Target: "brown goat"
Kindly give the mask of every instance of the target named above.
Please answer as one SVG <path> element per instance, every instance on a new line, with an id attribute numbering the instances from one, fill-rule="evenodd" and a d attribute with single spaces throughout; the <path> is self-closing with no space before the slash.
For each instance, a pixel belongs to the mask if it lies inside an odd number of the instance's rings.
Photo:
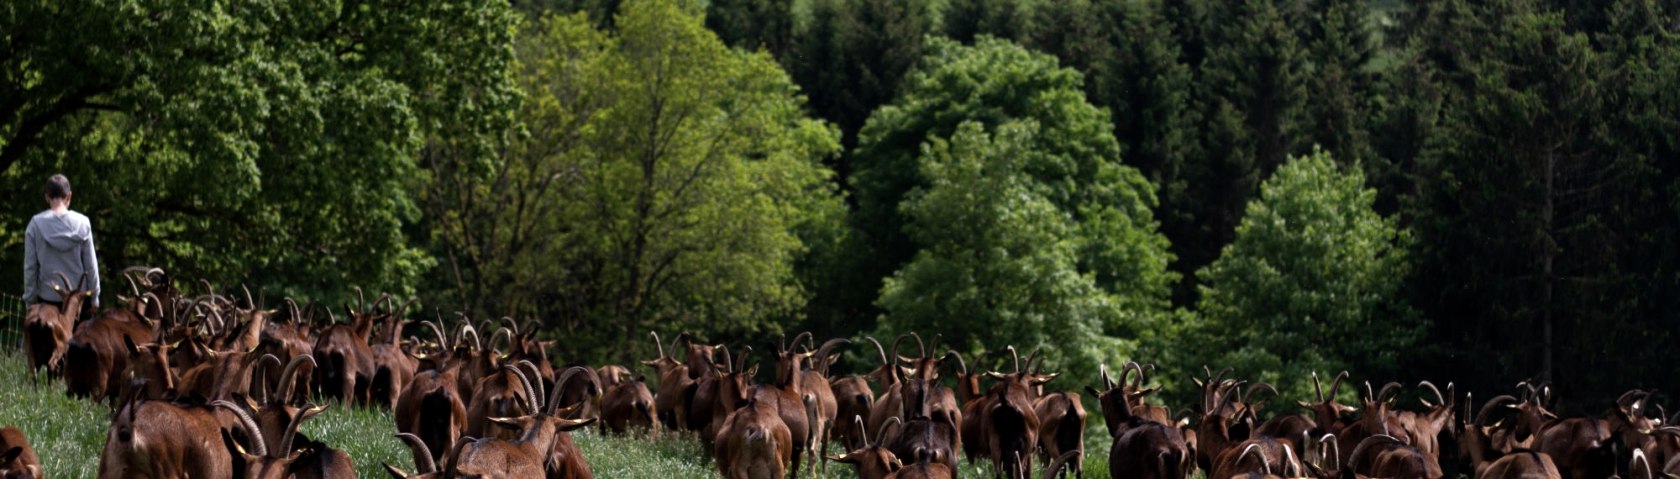
<path id="1" fill-rule="evenodd" d="M 1423 412 L 1401 411 L 1397 415 L 1402 428 L 1412 440 L 1411 444 L 1423 452 L 1439 460 L 1440 456 L 1439 435 L 1453 424 L 1456 408 L 1453 384 L 1449 383 L 1447 387 L 1448 393 L 1444 395 L 1430 381 L 1423 381 L 1418 386 L 1434 393 L 1435 401 L 1431 402 L 1425 398 L 1422 403 L 1429 409 Z"/>
<path id="2" fill-rule="evenodd" d="M 115 401 L 119 397 L 124 377 L 121 373 L 127 369 L 128 354 L 122 342 L 125 336 L 138 343 L 147 343 L 153 341 L 154 329 L 137 314 L 105 314 L 94 320 L 77 325 L 66 346 L 63 374 L 68 394 L 74 397 Z M 113 309 L 109 313 L 124 312 L 129 310 Z"/>
<path id="3" fill-rule="evenodd" d="M 994 468 L 1010 479 L 1027 479 L 1030 475 L 1033 449 L 1037 446 L 1040 421 L 1033 407 L 1034 389 L 1054 379 L 1055 375 L 1033 375 L 1031 371 L 1029 357 L 1027 370 L 1017 369 L 1014 373 L 1006 374 L 988 371 L 987 375 L 998 381 L 987 395 L 991 397 L 987 410 L 980 412 L 983 416 L 982 426 L 988 435 L 988 453 Z"/>
<path id="4" fill-rule="evenodd" d="M 763 402 L 758 394 L 749 394 L 744 405 L 729 414 L 715 439 L 714 459 L 720 474 L 726 479 L 778 479 L 785 476 L 795 448 L 793 434 L 780 418 L 780 413 L 774 405 L 774 398 Z"/>
<path id="5" fill-rule="evenodd" d="M 298 471 L 314 465 L 318 475 L 321 468 L 321 456 L 332 456 L 312 448 L 295 448 L 297 429 L 301 423 L 323 412 L 325 407 L 286 408 L 294 410 L 280 419 L 281 432 L 277 439 L 271 431 L 264 431 L 251 414 L 230 401 L 216 401 L 213 405 L 227 410 L 235 416 L 251 447 L 249 451 L 238 443 L 232 435 L 223 430 L 224 446 L 229 448 L 234 476 L 249 479 L 278 479 L 301 476 Z M 334 462 L 348 462 L 347 458 Z"/>
<path id="6" fill-rule="evenodd" d="M 828 457 L 830 461 L 853 465 L 860 479 L 883 479 L 888 478 L 901 469 L 903 465 L 895 454 L 882 445 L 885 434 L 883 433 L 873 443 L 866 437 L 862 438 L 861 445 L 842 456 Z M 854 416 L 853 422 L 855 429 L 861 431 L 864 427 L 862 416 Z"/>
<path id="7" fill-rule="evenodd" d="M 1035 404 L 1035 412 L 1041 420 L 1038 433 L 1040 450 L 1046 463 L 1067 452 L 1076 451 L 1083 453 L 1085 423 L 1087 414 L 1082 404 L 1080 394 L 1071 392 L 1053 392 L 1040 397 Z M 1083 479 L 1083 469 L 1082 464 L 1075 463 L 1072 467 L 1075 476 Z"/>
<path id="8" fill-rule="evenodd" d="M 69 278 L 61 272 L 55 272 L 62 282 L 51 287 L 63 299 L 60 305 L 38 303 L 30 306 L 35 314 L 26 315 L 24 326 L 24 337 L 25 355 L 28 360 L 32 382 L 37 380 L 36 371 L 45 368 L 49 379 L 57 376 L 62 368 L 62 360 L 75 323 L 87 298 L 91 296 L 92 291 L 82 291 L 80 283 L 72 290 Z"/>
<path id="9" fill-rule="evenodd" d="M 546 405 L 540 406 L 533 400 L 529 405 L 535 414 L 514 418 L 493 418 L 494 422 L 502 426 L 514 428 L 522 432 L 519 438 L 511 441 L 491 438 L 478 439 L 461 448 L 456 460 L 464 468 L 470 468 L 500 477 L 547 477 L 553 470 L 550 457 L 558 439 L 565 432 L 581 428 L 593 423 L 595 419 L 571 420 L 563 416 L 570 411 L 555 408 L 560 403 L 559 392 L 570 377 L 587 369 L 580 367 L 573 367 L 566 370 L 556 381 L 556 387 L 548 399 Z"/>
<path id="10" fill-rule="evenodd" d="M 640 377 L 622 381 L 608 388 L 601 402 L 602 406 L 601 423 L 604 431 L 621 435 L 631 428 L 642 429 L 657 432 L 658 423 L 654 406 L 654 396 Z"/>
<path id="11" fill-rule="evenodd" d="M 664 427 L 671 430 L 682 430 L 687 427 L 690 408 L 689 403 L 693 396 L 696 383 L 690 376 L 687 366 L 662 349 L 660 349 L 658 359 L 642 361 L 643 365 L 654 367 L 659 380 L 656 396 L 656 410 Z M 656 332 L 652 333 L 658 349 L 663 347 Z"/>
<path id="12" fill-rule="evenodd" d="M 466 410 L 466 426 L 464 434 L 478 438 L 491 437 L 510 440 L 518 438 L 520 432 L 497 426 L 492 418 L 507 418 L 524 416 L 534 413 L 540 405 L 538 396 L 532 384 L 517 366 L 505 365 L 496 373 L 482 377 L 474 387 L 474 395 L 468 403 Z"/>
<path id="13" fill-rule="evenodd" d="M 1133 399 L 1137 386 L 1125 384 L 1123 375 L 1122 383 L 1113 383 L 1104 365 L 1099 372 L 1105 390 L 1087 387 L 1087 392 L 1097 399 L 1112 441 L 1109 456 L 1109 469 L 1112 476 L 1145 479 L 1184 479 L 1194 467 L 1194 458 L 1180 430 L 1167 424 L 1155 421 L 1138 413 L 1143 411 L 1135 406 Z"/>
<path id="14" fill-rule="evenodd" d="M 21 431 L 15 427 L 0 428 L 0 478 L 9 479 L 40 479 L 44 474 L 41 461 Z"/>
<path id="15" fill-rule="evenodd" d="M 443 361 L 449 364 L 441 370 L 434 369 L 421 372 L 405 387 L 393 411 L 398 431 L 418 436 L 428 448 L 438 454 L 451 450 L 456 439 L 461 436 L 466 427 L 466 408 L 456 387 L 458 373 L 464 364 Z M 441 460 L 440 456 L 433 460 Z"/>
<path id="16" fill-rule="evenodd" d="M 1437 479 L 1442 477 L 1443 473 L 1437 461 L 1432 457 L 1392 436 L 1378 434 L 1365 438 L 1350 454 L 1350 462 L 1346 463 L 1350 473 L 1371 477 L 1398 479 Z"/>
<path id="17" fill-rule="evenodd" d="M 831 386 L 836 402 L 836 420 L 832 435 L 837 438 L 850 450 L 861 447 L 867 438 L 866 425 L 859 421 L 850 421 L 845 418 L 863 418 L 869 416 L 869 410 L 875 399 L 866 379 L 860 376 L 849 376 L 831 382 Z"/>
<path id="18" fill-rule="evenodd" d="M 201 406 L 184 406 L 162 401 L 129 400 L 109 426 L 97 477 L 109 479 L 126 478 L 163 478 L 194 477 L 215 478 L 232 477 L 232 458 L 220 438 L 220 421 L 209 408 Z"/>
<path id="19" fill-rule="evenodd" d="M 701 439 L 706 448 L 715 450 L 716 445 L 715 441 L 721 431 L 726 428 L 730 414 L 746 403 L 750 392 L 749 381 L 757 373 L 757 365 L 747 369 L 745 364 L 752 349 L 748 346 L 742 348 L 740 358 L 732 358 L 727 350 L 722 351 L 725 369 L 719 371 L 716 383 L 715 399 L 710 409 L 713 415 L 712 419 L 701 433 Z"/>
<path id="20" fill-rule="evenodd" d="M 373 318 L 350 308 L 353 324 L 329 324 L 319 335 L 313 349 L 313 355 L 320 365 L 316 372 L 316 382 L 324 398 L 339 400 L 344 408 L 349 409 L 352 404 L 368 404 L 369 387 L 374 373 L 373 356 L 369 341 L 373 326 Z"/>

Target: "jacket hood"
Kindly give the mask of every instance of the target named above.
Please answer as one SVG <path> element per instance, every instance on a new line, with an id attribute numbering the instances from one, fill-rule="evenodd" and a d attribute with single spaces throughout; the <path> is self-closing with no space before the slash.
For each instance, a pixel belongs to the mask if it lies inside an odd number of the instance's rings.
<path id="1" fill-rule="evenodd" d="M 87 219 L 82 215 L 73 211 L 69 211 L 63 214 L 55 214 L 49 210 L 37 215 L 33 220 L 36 229 L 43 241 L 55 250 L 68 251 L 87 242 L 92 234 L 90 225 Z"/>

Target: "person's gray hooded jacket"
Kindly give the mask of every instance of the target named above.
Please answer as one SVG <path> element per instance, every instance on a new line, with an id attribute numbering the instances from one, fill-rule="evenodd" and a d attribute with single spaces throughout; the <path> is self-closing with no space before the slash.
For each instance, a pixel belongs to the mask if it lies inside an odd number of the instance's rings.
<path id="1" fill-rule="evenodd" d="M 25 289 L 23 299 L 27 305 L 41 301 L 62 302 L 60 295 L 52 289 L 55 284 L 66 289 L 78 288 L 76 284 L 64 285 L 56 273 L 61 272 L 73 282 L 82 283 L 79 290 L 93 292 L 90 303 L 97 308 L 100 286 L 91 226 L 87 217 L 74 211 L 57 214 L 50 210 L 34 215 L 25 231 L 24 281 Z"/>

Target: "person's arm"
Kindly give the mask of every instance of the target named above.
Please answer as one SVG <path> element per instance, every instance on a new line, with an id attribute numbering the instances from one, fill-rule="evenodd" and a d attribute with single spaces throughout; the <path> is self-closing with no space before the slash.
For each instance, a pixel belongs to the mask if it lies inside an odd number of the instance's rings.
<path id="1" fill-rule="evenodd" d="M 38 282 L 38 271 L 37 254 L 35 246 L 35 237 L 36 233 L 32 220 L 26 228 L 24 243 L 24 289 L 22 299 L 25 304 L 33 304 L 36 300 L 35 295 Z"/>
<path id="2" fill-rule="evenodd" d="M 88 283 L 87 286 L 92 294 L 90 300 L 95 309 L 99 306 L 100 294 L 100 279 L 93 237 L 90 224 L 89 228 L 90 230 L 85 246 L 84 244 L 82 262 Z"/>

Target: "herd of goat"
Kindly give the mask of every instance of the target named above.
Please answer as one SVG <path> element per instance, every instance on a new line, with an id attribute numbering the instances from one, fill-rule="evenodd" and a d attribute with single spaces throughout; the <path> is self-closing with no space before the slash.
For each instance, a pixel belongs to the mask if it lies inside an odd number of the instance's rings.
<path id="1" fill-rule="evenodd" d="M 1115 478 L 1190 478 L 1198 469 L 1210 478 L 1441 478 L 1443 461 L 1473 478 L 1653 478 L 1680 475 L 1680 432 L 1642 390 L 1625 392 L 1601 417 L 1559 417 L 1549 411 L 1551 387 L 1523 383 L 1511 394 L 1490 399 L 1472 414 L 1472 398 L 1422 382 L 1421 411 L 1396 408 L 1399 383 L 1374 389 L 1366 382 L 1355 406 L 1335 399 L 1348 373 L 1335 375 L 1327 392 L 1314 374 L 1315 401 L 1297 403 L 1302 413 L 1261 413 L 1277 390 L 1203 371 L 1200 405 L 1177 412 L 1148 400 L 1161 389 L 1150 382 L 1151 366 L 1126 363 L 1116 379 L 1103 367 L 1099 385 L 1079 392 L 1045 390 L 1058 374 L 1045 372 L 1037 351 L 1023 361 L 1012 346 L 990 356 L 1004 371 L 971 371 L 964 356 L 905 334 L 886 347 L 869 337 L 881 364 L 866 374 L 834 378 L 828 372 L 846 338 L 817 343 L 808 332 L 776 345 L 764 364 L 773 367 L 773 381 L 759 384 L 750 346 L 703 345 L 679 336 L 668 346 L 652 335 L 659 357 L 640 363 L 656 376 L 656 388 L 621 365 L 555 367 L 531 324 L 436 320 L 411 323 L 389 295 L 347 306 L 344 317 L 286 300 L 281 308 L 264 309 L 245 291 L 243 303 L 216 294 L 208 283 L 196 297 L 185 296 L 157 268 L 124 269 L 131 290 L 115 306 L 79 321 L 86 295 L 60 275 L 62 302 L 24 325 L 31 381 L 61 380 L 69 395 L 107 402 L 114 408 L 99 462 L 99 477 L 208 478 L 356 477 L 347 454 L 298 433 L 299 425 L 325 410 L 312 401 L 391 409 L 398 436 L 412 449 L 416 473 L 385 465 L 394 478 L 508 477 L 589 478 L 592 472 L 568 432 L 593 425 L 606 434 L 647 433 L 697 436 L 712 453 L 717 472 L 729 479 L 796 477 L 841 462 L 866 479 L 955 478 L 959 461 L 991 464 L 997 477 L 1031 479 L 1035 458 L 1045 464 L 1038 477 L 1084 476 L 1085 399 L 1098 405 L 1112 439 L 1108 472 Z M 0 478 L 42 478 L 41 463 L 16 427 L 0 429 Z M 825 455 L 836 442 L 845 455 Z"/>

